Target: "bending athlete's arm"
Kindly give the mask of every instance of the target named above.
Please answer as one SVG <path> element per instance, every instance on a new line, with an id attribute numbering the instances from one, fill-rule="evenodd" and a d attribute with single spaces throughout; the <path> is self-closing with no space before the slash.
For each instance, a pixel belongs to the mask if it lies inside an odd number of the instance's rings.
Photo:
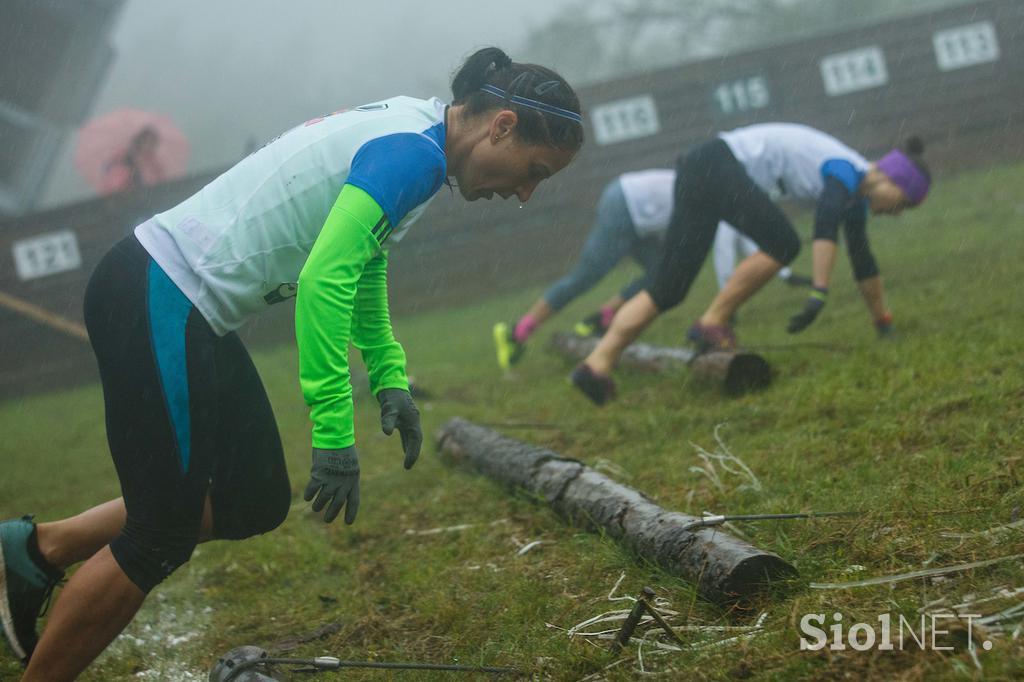
<path id="1" fill-rule="evenodd" d="M 821 169 L 824 185 L 816 207 L 812 255 L 812 289 L 801 311 L 790 318 L 787 329 L 790 333 L 800 333 L 816 319 L 827 301 L 829 283 L 834 266 L 838 239 L 838 229 L 859 181 L 858 173 L 850 162 L 839 159 L 831 159 L 824 164 Z"/>
<path id="2" fill-rule="evenodd" d="M 871 250 L 866 231 L 866 206 L 853 208 L 847 215 L 843 228 L 850 262 L 855 280 L 876 326 L 881 333 L 886 333 L 891 325 L 891 314 L 886 306 L 883 286 L 877 262 Z"/>
<path id="3" fill-rule="evenodd" d="M 402 347 L 395 339 L 390 319 L 387 286 L 387 252 L 382 250 L 367 263 L 357 285 L 355 299 L 355 315 L 352 322 L 352 343 L 360 350 L 369 374 L 370 391 L 376 396 L 382 389 L 393 388 L 408 390 L 408 381 L 406 373 L 406 356 Z"/>
<path id="4" fill-rule="evenodd" d="M 380 265 L 371 265 L 394 226 L 399 225 L 412 209 L 429 199 L 444 180 L 445 158 L 437 140 L 421 133 L 399 132 L 368 140 L 353 156 L 348 177 L 300 275 L 296 314 L 296 333 L 299 347 L 300 381 L 305 399 L 311 407 L 313 456 L 310 479 L 303 496 L 315 510 L 326 509 L 324 520 L 330 523 L 344 506 L 346 523 L 353 523 L 359 504 L 359 470 L 355 442 L 347 352 L 360 285 L 365 285 L 364 299 L 383 295 L 386 306 L 386 289 L 372 283 L 385 274 Z M 377 396 L 382 404 L 382 428 L 389 435 L 396 425 L 401 432 L 407 470 L 417 460 L 421 439 L 418 415 L 406 389 L 381 389 Z M 391 366 L 391 379 L 404 373 L 404 357 L 396 367 L 394 360 L 395 348 L 383 348 L 374 356 L 371 370 L 379 373 L 382 367 Z M 361 345 L 380 345 L 381 330 L 370 322 L 370 330 L 359 328 L 355 331 Z M 368 267 L 371 274 L 365 283 L 361 281 Z M 390 364 L 379 357 L 392 357 Z"/>
<path id="5" fill-rule="evenodd" d="M 357 293 L 365 269 L 378 254 L 384 241 L 410 211 L 433 195 L 445 177 L 445 157 L 437 142 L 423 134 L 402 132 L 376 138 L 363 145 L 354 156 L 349 176 L 301 273 L 296 306 L 296 331 L 299 347 L 300 381 L 313 421 L 313 445 L 317 448 L 346 448 L 354 443 L 351 390 L 347 357 Z M 404 378 L 404 352 L 400 367 L 395 365 L 396 349 L 392 347 L 370 353 L 378 379 L 397 382 L 399 374 Z M 373 345 L 381 338 L 375 332 L 361 329 L 355 331 L 361 344 Z M 370 265 L 370 281 L 382 276 L 385 272 L 377 265 Z M 386 290 L 367 282 L 368 290 L 386 298 Z"/>
<path id="6" fill-rule="evenodd" d="M 812 275 L 814 287 L 827 290 L 835 261 L 839 226 L 843 219 L 846 208 L 852 195 L 846 186 L 838 179 L 830 176 L 825 178 L 825 186 L 816 206 L 812 251 Z"/>
<path id="7" fill-rule="evenodd" d="M 368 371 L 371 390 L 381 406 L 381 426 L 385 435 L 391 435 L 395 429 L 399 431 L 405 457 L 405 468 L 410 470 L 418 458 L 422 442 L 419 414 L 411 397 L 406 372 L 406 356 L 403 348 L 395 339 L 389 315 L 387 285 L 387 254 L 383 250 L 367 264 L 357 285 L 352 332 L 353 344 L 360 350 Z"/>
<path id="8" fill-rule="evenodd" d="M 853 208 L 847 212 L 843 228 L 848 254 L 855 280 L 859 282 L 879 276 L 879 268 L 870 247 L 866 231 L 867 209 L 866 205 L 861 205 Z"/>
<path id="9" fill-rule="evenodd" d="M 306 401 L 310 407 L 313 426 L 312 446 L 322 449 L 348 448 L 354 444 L 352 393 L 349 377 L 348 348 L 358 285 L 368 264 L 379 253 L 380 245 L 372 231 L 384 214 L 379 205 L 362 189 L 345 184 L 300 274 L 296 303 L 296 335 L 299 353 L 300 384 Z"/>

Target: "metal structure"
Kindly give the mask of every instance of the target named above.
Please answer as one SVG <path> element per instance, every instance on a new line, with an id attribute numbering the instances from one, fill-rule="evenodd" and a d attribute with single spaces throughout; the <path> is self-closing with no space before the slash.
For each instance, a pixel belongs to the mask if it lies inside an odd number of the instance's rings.
<path id="1" fill-rule="evenodd" d="M 57 0 L 5 0 L 0 6 L 0 41 L 5 57 L 0 62 L 0 214 L 19 215 L 31 209 L 68 130 L 78 126 L 88 114 L 94 97 L 113 57 L 107 36 L 124 0 L 79 0 L 72 2 Z"/>
<path id="2" fill-rule="evenodd" d="M 349 661 L 330 656 L 319 656 L 307 659 L 299 658 L 273 657 L 259 647 L 247 645 L 235 648 L 220 657 L 209 674 L 209 682 L 277 682 L 274 676 L 282 666 L 290 666 L 280 672 L 309 673 L 336 671 L 347 669 L 369 669 L 399 671 L 440 671 L 500 675 L 524 675 L 514 668 L 489 666 L 474 666 L 451 664 L 434 664 L 409 662 Z"/>

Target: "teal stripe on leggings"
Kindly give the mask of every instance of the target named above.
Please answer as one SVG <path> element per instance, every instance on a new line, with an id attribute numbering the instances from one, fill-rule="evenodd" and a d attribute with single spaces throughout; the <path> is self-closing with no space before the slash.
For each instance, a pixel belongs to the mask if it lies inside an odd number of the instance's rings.
<path id="1" fill-rule="evenodd" d="M 183 473 L 188 471 L 190 453 L 191 437 L 186 349 L 186 324 L 192 305 L 156 262 L 151 260 L 148 272 L 148 303 L 151 343 L 158 369 L 165 402 L 177 445 Z"/>

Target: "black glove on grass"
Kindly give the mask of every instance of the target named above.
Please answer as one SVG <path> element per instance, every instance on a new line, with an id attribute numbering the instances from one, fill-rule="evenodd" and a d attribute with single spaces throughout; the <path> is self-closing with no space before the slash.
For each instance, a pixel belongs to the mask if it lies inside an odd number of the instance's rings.
<path id="1" fill-rule="evenodd" d="M 801 312 L 791 317 L 787 326 L 788 333 L 798 333 L 802 331 L 814 321 L 826 303 L 827 297 L 827 288 L 814 287 L 811 293 L 807 299 Z"/>

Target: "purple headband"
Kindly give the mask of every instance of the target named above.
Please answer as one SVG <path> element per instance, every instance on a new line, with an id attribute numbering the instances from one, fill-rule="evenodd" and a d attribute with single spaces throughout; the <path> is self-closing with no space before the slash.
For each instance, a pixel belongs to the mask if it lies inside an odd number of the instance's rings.
<path id="1" fill-rule="evenodd" d="M 904 152 L 894 148 L 877 162 L 877 168 L 882 172 L 895 184 L 902 189 L 911 205 L 916 206 L 924 200 L 928 192 L 930 184 L 930 179 Z"/>

